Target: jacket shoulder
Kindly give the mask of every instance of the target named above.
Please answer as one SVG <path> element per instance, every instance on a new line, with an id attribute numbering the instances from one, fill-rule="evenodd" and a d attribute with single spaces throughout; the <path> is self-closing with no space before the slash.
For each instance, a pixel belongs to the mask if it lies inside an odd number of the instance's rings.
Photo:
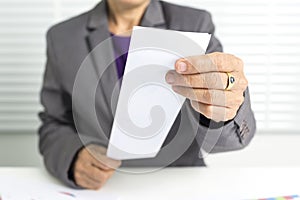
<path id="1" fill-rule="evenodd" d="M 90 10 L 89 11 L 76 16 L 75 16 L 63 21 L 56 24 L 55 24 L 49 28 L 47 32 L 47 36 L 49 36 L 51 34 L 52 37 L 56 37 L 66 35 L 68 36 L 73 35 L 77 33 L 80 33 L 86 30 L 86 23 L 88 19 Z"/>
<path id="2" fill-rule="evenodd" d="M 161 2 L 164 12 L 165 17 L 171 29 L 172 29 L 173 25 L 176 29 L 176 26 L 180 26 L 183 31 L 206 31 L 206 33 L 212 24 L 212 19 L 211 14 L 207 10 L 194 8 L 186 6 L 179 5 L 163 1 L 161 1 Z"/>

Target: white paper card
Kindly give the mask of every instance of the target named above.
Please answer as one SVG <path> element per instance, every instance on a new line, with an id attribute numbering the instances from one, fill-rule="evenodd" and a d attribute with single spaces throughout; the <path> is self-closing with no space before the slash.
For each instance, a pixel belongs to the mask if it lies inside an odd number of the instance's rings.
<path id="1" fill-rule="evenodd" d="M 168 70 L 174 69 L 175 61 L 180 58 L 195 55 L 201 55 L 205 54 L 211 35 L 207 33 L 183 32 L 142 27 L 134 27 L 131 38 L 127 61 L 116 111 L 115 119 L 113 124 L 107 154 L 107 156 L 119 160 L 147 158 L 155 157 L 159 151 L 171 128 L 186 98 L 173 92 L 170 85 L 165 82 L 165 76 Z"/>

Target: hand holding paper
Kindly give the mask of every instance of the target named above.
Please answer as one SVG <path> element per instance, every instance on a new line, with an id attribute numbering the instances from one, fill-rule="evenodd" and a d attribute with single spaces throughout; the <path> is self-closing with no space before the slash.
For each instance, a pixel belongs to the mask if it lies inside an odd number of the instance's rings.
<path id="1" fill-rule="evenodd" d="M 247 80 L 243 72 L 243 62 L 238 58 L 230 54 L 218 53 L 211 53 L 213 54 L 186 57 L 188 58 L 176 60 L 176 70 L 169 71 L 166 77 L 167 82 L 172 85 L 172 89 L 179 94 L 180 94 L 191 100 L 191 103 L 194 109 L 208 118 L 217 121 L 227 121 L 233 119 L 244 100 L 243 93 L 247 87 Z M 229 72 L 233 82 L 231 88 L 227 89 L 230 80 L 228 74 Z"/>

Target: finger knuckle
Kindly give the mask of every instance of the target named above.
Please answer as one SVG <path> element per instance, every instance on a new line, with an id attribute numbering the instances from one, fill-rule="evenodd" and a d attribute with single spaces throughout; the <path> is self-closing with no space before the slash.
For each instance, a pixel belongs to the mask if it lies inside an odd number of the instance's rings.
<path id="1" fill-rule="evenodd" d="M 243 94 L 241 94 L 238 92 L 229 92 L 231 93 L 227 94 L 228 96 L 226 104 L 229 108 L 230 107 L 240 106 L 244 99 Z"/>
<path id="2" fill-rule="evenodd" d="M 81 174 L 79 172 L 75 171 L 74 174 L 75 183 L 76 182 L 80 182 L 81 178 Z"/>
<path id="3" fill-rule="evenodd" d="M 77 162 L 76 162 L 74 167 L 74 171 L 77 172 L 81 171 L 84 167 L 83 166 L 83 162 L 82 164 L 81 160 L 77 160 Z"/>
<path id="4" fill-rule="evenodd" d="M 213 115 L 213 111 L 212 106 L 208 105 L 207 104 L 204 108 L 204 112 L 205 116 L 208 116 L 206 117 L 211 118 Z"/>
<path id="5" fill-rule="evenodd" d="M 212 101 L 211 98 L 211 92 L 208 90 L 204 90 L 202 95 L 203 95 L 204 100 L 207 102 L 211 102 Z"/>
<path id="6" fill-rule="evenodd" d="M 79 179 L 79 173 L 76 171 L 74 171 L 73 175 L 75 179 Z"/>
<path id="7" fill-rule="evenodd" d="M 228 109 L 226 116 L 226 121 L 230 120 L 234 118 L 236 114 L 236 109 Z"/>
<path id="8" fill-rule="evenodd" d="M 95 171 L 91 172 L 90 173 L 91 177 L 97 178 L 96 179 L 100 178 L 102 177 L 98 175 L 100 174 Z"/>
<path id="9" fill-rule="evenodd" d="M 242 95 L 238 98 L 237 99 L 237 105 L 240 106 L 244 101 L 244 97 Z"/>
<path id="10" fill-rule="evenodd" d="M 246 89 L 248 85 L 248 79 L 247 81 L 246 77 L 242 77 L 240 81 L 240 86 L 241 84 L 242 89 Z"/>
<path id="11" fill-rule="evenodd" d="M 230 119 L 236 118 L 235 117 L 237 113 L 237 111 L 235 110 L 231 112 L 229 118 L 230 116 Z"/>
<path id="12" fill-rule="evenodd" d="M 84 152 L 80 152 L 77 156 L 76 163 L 78 163 L 85 159 L 85 157 L 86 157 Z"/>

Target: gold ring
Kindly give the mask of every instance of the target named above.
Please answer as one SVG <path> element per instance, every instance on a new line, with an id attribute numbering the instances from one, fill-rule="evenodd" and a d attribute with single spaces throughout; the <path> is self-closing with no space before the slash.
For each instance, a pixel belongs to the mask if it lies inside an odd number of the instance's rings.
<path id="1" fill-rule="evenodd" d="M 227 72 L 226 73 L 228 77 L 227 85 L 225 89 L 225 90 L 229 90 L 234 86 L 235 80 L 234 76 L 230 73 L 228 72 Z"/>

